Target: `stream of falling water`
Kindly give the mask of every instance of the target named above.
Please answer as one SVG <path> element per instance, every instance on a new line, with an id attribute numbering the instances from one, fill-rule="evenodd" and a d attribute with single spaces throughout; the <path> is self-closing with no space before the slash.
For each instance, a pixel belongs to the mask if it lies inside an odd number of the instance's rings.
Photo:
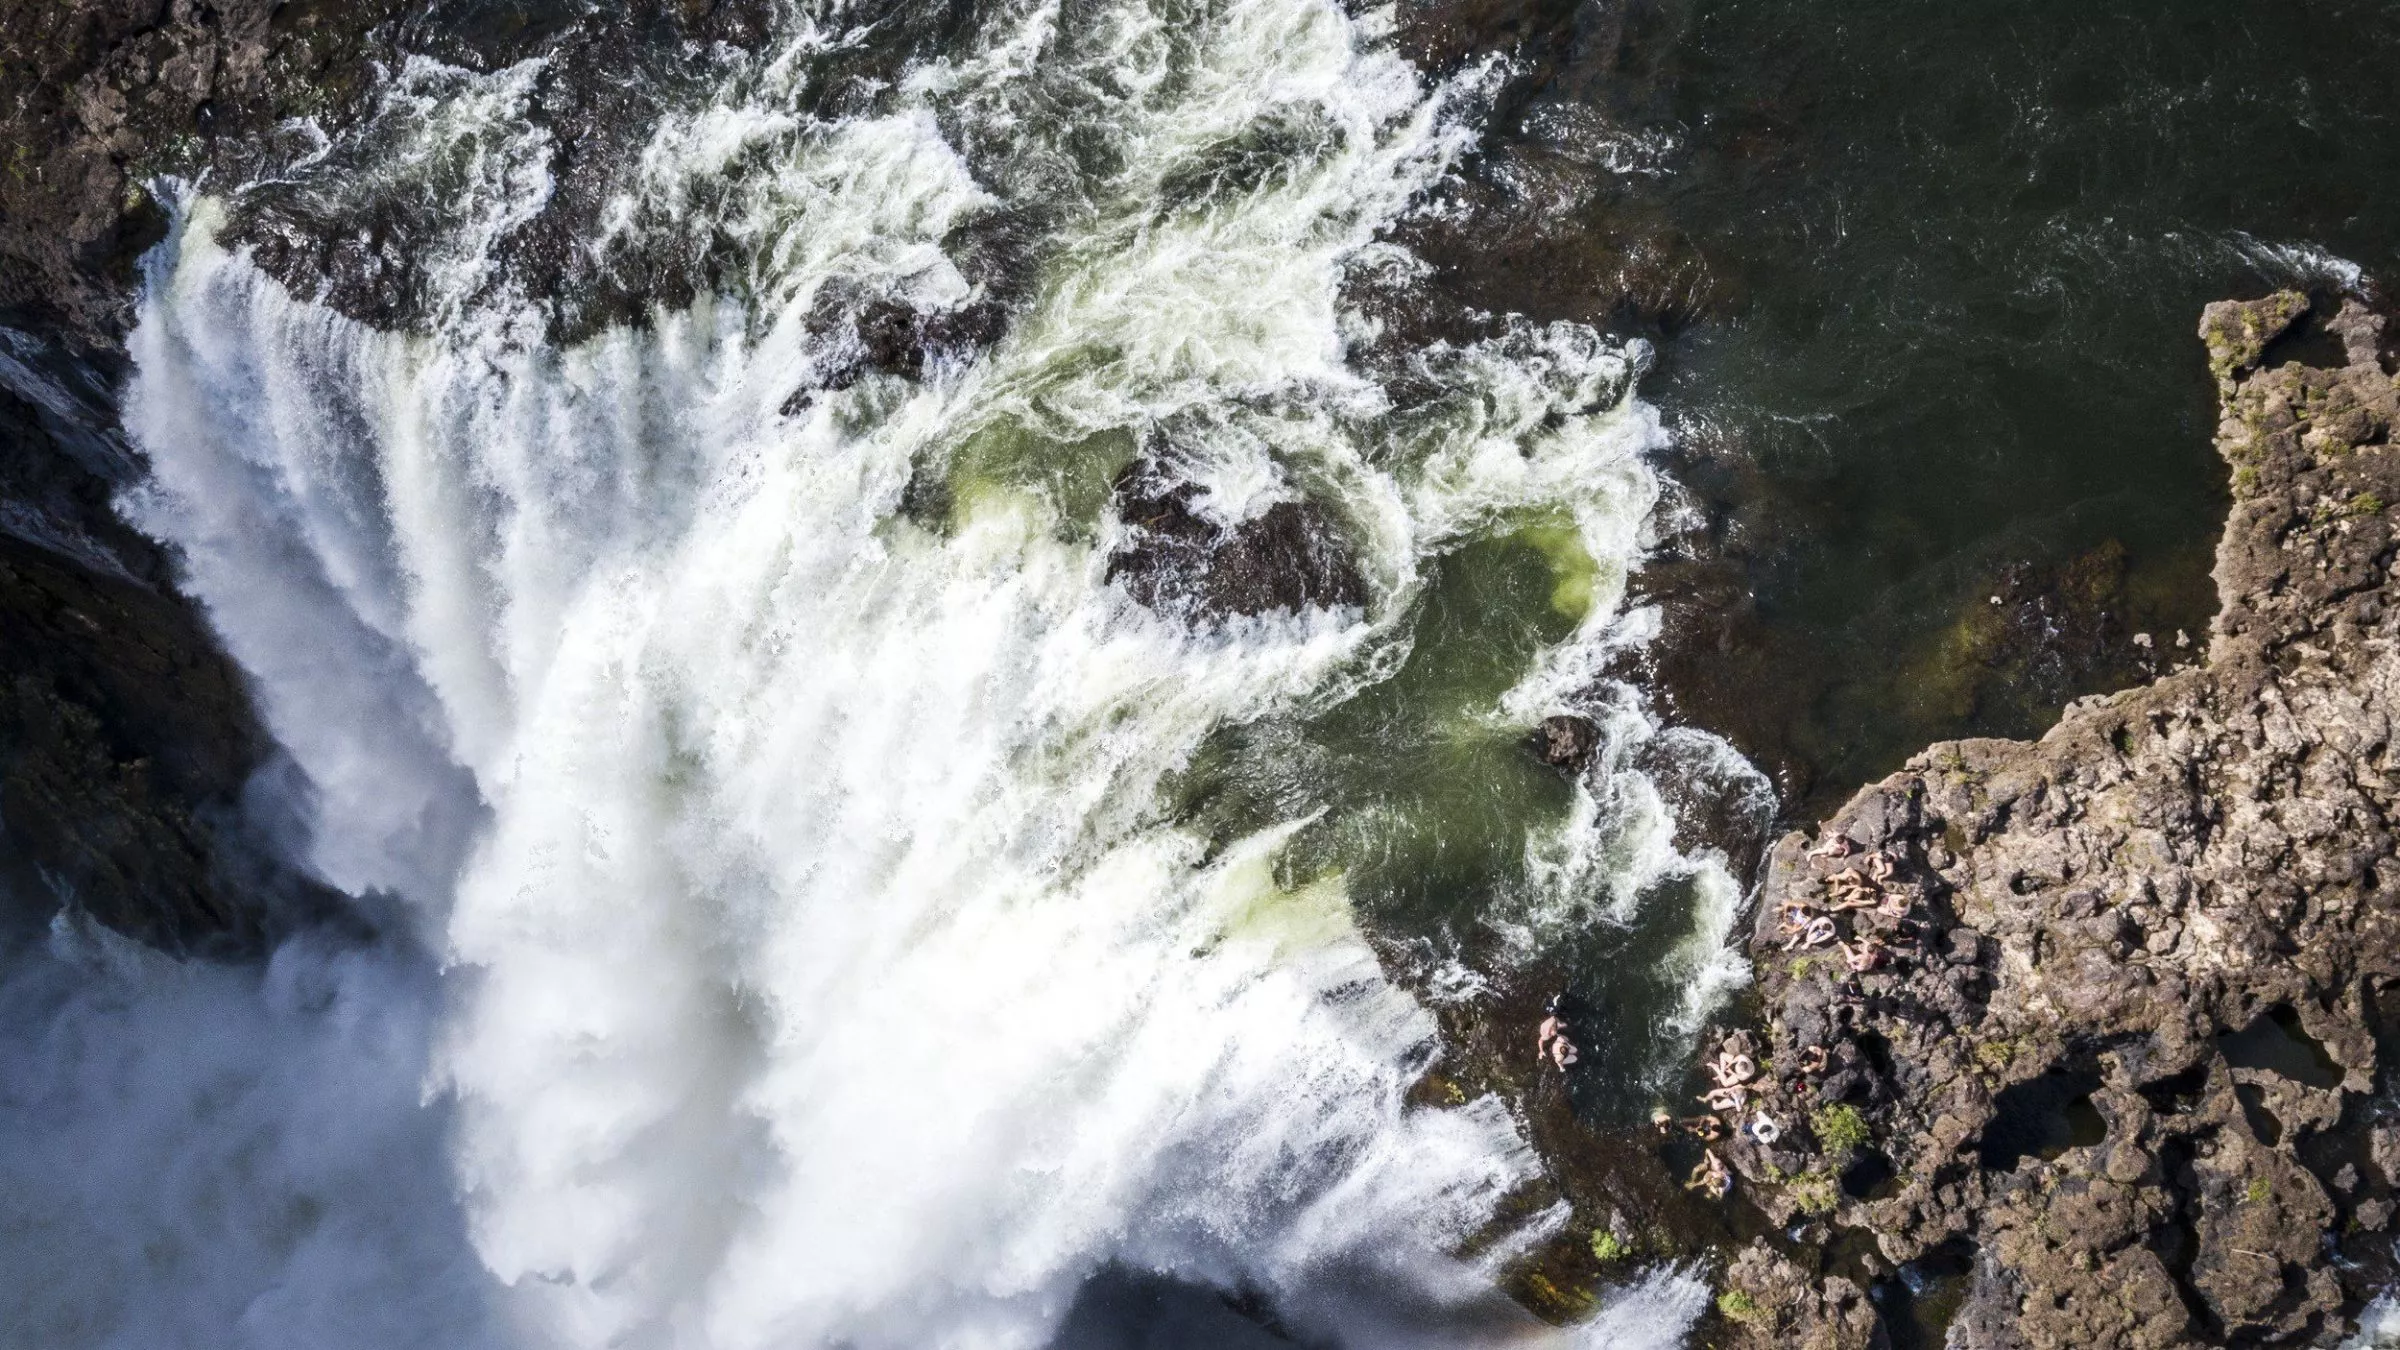
<path id="1" fill-rule="evenodd" d="M 539 63 L 480 76 L 419 60 L 397 74 L 379 117 L 381 190 L 419 193 L 451 223 L 427 255 L 428 318 L 409 332 L 378 332 L 278 283 L 226 239 L 227 195 L 194 189 L 151 267 L 127 416 L 156 473 L 129 508 L 172 545 L 312 793 L 304 862 L 345 891 L 390 897 L 436 962 L 288 946 L 264 979 L 158 971 L 61 930 L 114 998 L 11 987 L 92 1036 L 78 1110 L 121 1112 L 128 1167 L 155 1152 L 252 1202 L 161 1204 L 161 1223 L 213 1251 L 78 1343 L 166 1345 L 221 1316 L 242 1344 L 980 1348 L 1048 1345 L 1086 1281 L 1111 1266 L 1264 1295 L 1295 1330 L 1341 1344 L 1673 1345 L 1706 1296 L 1689 1271 L 1641 1274 L 1580 1328 L 1544 1329 L 1490 1295 L 1497 1267 L 1565 1219 L 1554 1210 L 1455 1257 L 1538 1166 L 1505 1104 L 1403 1105 L 1437 1045 L 1433 1021 L 1378 965 L 1336 846 L 1295 874 L 1293 842 L 1342 808 L 1308 800 L 1229 832 L 1177 816 L 1170 795 L 1224 727 L 1307 720 L 1373 693 L 1433 634 L 1414 624 L 1434 570 L 1464 547 L 1540 529 L 1573 619 L 1498 698 L 1460 699 L 1443 734 L 1500 747 L 1575 700 L 1630 631 L 1621 594 L 1656 502 L 1656 418 L 1630 393 L 1641 355 L 1567 324 L 1412 354 L 1409 398 L 1350 355 L 1373 326 L 1341 299 L 1357 271 L 1411 266 L 1379 237 L 1473 142 L 1470 90 L 1428 87 L 1367 17 L 1325 0 L 993 5 L 950 49 L 912 65 L 870 114 L 815 111 L 811 62 L 848 41 L 838 9 L 789 11 L 776 43 L 656 126 L 592 248 L 663 249 L 701 237 L 740 262 L 713 295 L 561 347 L 498 258 L 550 193 L 554 136 L 527 113 Z M 1737 892 L 1719 867 L 1675 854 L 1658 793 L 1609 760 L 1555 813 L 1528 812 L 1518 879 L 1482 917 L 1526 954 L 1577 924 L 1668 924 L 1669 1023 L 1687 1036 L 1740 969 L 1723 952 Z M 1300 497 L 1323 506 L 1356 556 L 1366 602 L 1211 623 L 1144 608 L 1106 574 L 1127 533 L 1109 486 L 1139 447 L 1164 443 L 1206 516 L 1231 523 Z M 826 380 L 845 340 L 817 320 L 833 297 L 868 292 L 936 313 L 982 298 L 955 241 L 1003 215 L 1044 221 L 1005 335 L 972 358 L 937 353 L 921 374 Z M 257 1028 L 217 1049 L 238 1108 L 136 1086 L 167 1051 L 133 1041 L 199 1015 Z M 70 1275 L 39 1311 L 62 1327 L 92 1316 Z M 1688 913 L 1643 913 L 1652 882 L 1673 872 Z M 96 1201 L 53 1178 L 36 1191 L 60 1215 Z M 129 1253 L 103 1277 L 161 1279 Z"/>

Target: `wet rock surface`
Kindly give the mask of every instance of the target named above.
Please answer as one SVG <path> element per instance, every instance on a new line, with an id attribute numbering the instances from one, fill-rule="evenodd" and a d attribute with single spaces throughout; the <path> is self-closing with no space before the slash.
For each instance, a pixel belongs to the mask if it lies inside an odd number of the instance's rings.
<path id="1" fill-rule="evenodd" d="M 712 229 L 637 240 L 638 233 L 602 229 L 603 211 L 641 210 L 639 164 L 649 128 L 720 72 L 725 56 L 765 40 L 770 6 L 758 0 L 649 0 L 603 6 L 571 0 L 392 0 L 393 20 L 374 29 L 366 42 L 386 76 L 339 121 L 355 133 L 330 148 L 262 142 L 279 171 L 235 197 L 225 235 L 285 285 L 363 323 L 386 329 L 419 327 L 444 308 L 512 292 L 540 303 L 554 338 L 573 342 L 613 324 L 640 324 L 657 308 L 680 308 L 705 291 L 737 291 L 737 267 Z M 421 103 L 514 67 L 523 70 L 520 111 L 506 126 L 427 126 Z M 444 241 L 462 210 L 495 210 L 493 256 L 470 294 L 445 269 Z M 395 156 L 393 146 L 414 142 L 419 151 Z M 428 56 L 449 69 L 416 65 Z"/>
<path id="2" fill-rule="evenodd" d="M 0 0 L 0 45 L 9 97 L 0 103 L 0 313 L 53 329 L 78 345 L 109 345 L 130 319 L 132 269 L 142 251 L 165 235 L 166 216 L 146 191 L 152 174 L 191 174 L 211 163 L 246 156 L 246 143 L 286 117 L 345 114 L 363 99 L 381 50 L 372 35 L 401 4 L 391 0 Z"/>
<path id="3" fill-rule="evenodd" d="M 1600 746 L 1601 734 L 1598 725 L 1589 718 L 1570 714 L 1547 717 L 1536 729 L 1530 743 L 1535 754 L 1545 763 L 1569 773 L 1578 773 L 1592 761 Z"/>
<path id="4" fill-rule="evenodd" d="M 1767 1031 L 1754 1070 L 1727 1099 L 1724 1157 L 1777 1225 L 1821 1224 L 1860 1249 L 1842 1273 L 1800 1284 L 1765 1260 L 1735 1262 L 1730 1289 L 1833 1346 L 1878 1344 L 1879 1326 L 1825 1314 L 1857 1272 L 1886 1277 L 1943 1254 L 1973 1253 L 1952 1285 L 1951 1345 L 2115 1347 L 2313 1343 L 2337 1334 L 2388 1262 L 2393 1172 L 2385 1167 L 2379 1003 L 2400 978 L 2400 876 L 2391 824 L 2400 789 L 2391 725 L 2400 690 L 2392 504 L 2400 501 L 2400 391 L 2379 360 L 2375 318 L 2353 304 L 2330 327 L 2350 338 L 2338 367 L 2260 363 L 2309 303 L 2290 294 L 2210 306 L 2201 328 L 2222 401 L 2216 444 L 2232 470 L 2234 504 L 2214 574 L 2223 601 L 2203 660 L 2116 695 L 2079 700 L 2041 740 L 1938 743 L 1855 797 L 1811 839 L 1791 834 L 1774 847 L 1751 940 Z M 1756 1345 L 1796 1343 L 1758 1319 L 1729 1321 Z"/>
<path id="5" fill-rule="evenodd" d="M 1322 508 L 1307 500 L 1277 500 L 1254 515 L 1228 525 L 1199 510 L 1200 489 L 1176 478 L 1154 458 L 1129 465 L 1114 488 L 1118 512 L 1129 535 L 1110 555 L 1107 574 L 1139 602 L 1151 608 L 1213 620 L 1281 611 L 1364 606 L 1368 593 L 1340 533 Z"/>
<path id="6" fill-rule="evenodd" d="M 711 180 L 662 187 L 646 169 L 653 134 L 701 108 L 738 58 L 761 49 L 773 30 L 772 0 L 649 0 L 598 6 L 575 0 L 389 0 L 398 18 L 374 28 L 367 42 L 388 76 L 344 115 L 355 134 L 326 150 L 309 143 L 262 142 L 257 154 L 278 167 L 233 200 L 225 235 L 287 286 L 363 323 L 388 330 L 420 327 L 449 307 L 506 295 L 533 301 L 555 344 L 574 344 L 615 325 L 638 327 L 709 294 L 780 308 L 748 235 L 762 206 Z M 938 245 L 970 292 L 964 297 L 822 295 L 810 329 L 823 339 L 817 382 L 792 394 L 794 412 L 818 391 L 845 389 L 869 370 L 917 377 L 929 362 L 963 358 L 995 339 L 1032 282 L 1031 255 L 1049 223 L 997 206 L 959 221 Z M 843 8 L 836 37 L 808 55 L 803 110 L 830 120 L 887 112 L 907 68 L 944 50 L 979 17 L 975 8 L 878 0 Z M 501 96 L 518 102 L 505 127 L 430 126 L 421 114 L 426 97 L 456 92 L 467 79 L 521 73 L 525 77 Z M 494 209 L 489 266 L 445 269 L 442 245 L 460 211 Z M 802 120 L 744 151 L 766 157 L 803 153 L 809 137 Z M 976 171 L 998 178 L 1000 165 L 974 162 Z M 450 68 L 414 65 L 425 54 Z"/>
<path id="7" fill-rule="evenodd" d="M 0 400 L 0 890 L 9 927 L 37 925 L 62 906 L 169 952 L 230 956 L 256 953 L 283 928 L 335 917 L 339 898 L 277 863 L 264 835 L 283 827 L 262 780 L 273 754 L 238 670 L 218 647 L 202 612 L 174 589 L 172 559 L 116 517 L 111 500 L 144 472 L 115 412 L 138 255 L 165 235 L 167 217 L 147 189 L 154 176 L 238 171 L 275 151 L 276 128 L 300 117 L 339 122 L 365 106 L 389 51 L 397 0 L 154 0 L 0 0 L 0 59 L 9 96 L 0 106 Z"/>
<path id="8" fill-rule="evenodd" d="M 330 914 L 332 896 L 274 863 L 259 834 L 270 824 L 245 798 L 271 752 L 238 669 L 220 652 L 201 612 L 171 588 L 167 557 L 114 516 L 108 498 L 138 471 L 138 461 L 115 428 L 105 373 L 21 332 L 0 328 L 0 635 L 0 905 L 13 925 L 39 923 L 62 905 L 166 951 L 220 955 L 255 953 L 277 929 Z"/>
<path id="9" fill-rule="evenodd" d="M 1007 311 L 996 299 L 982 298 L 948 308 L 921 308 L 899 299 L 836 294 L 821 298 L 807 325 L 815 342 L 815 360 L 807 380 L 788 397 L 782 407 L 785 416 L 797 415 L 810 406 L 820 392 L 838 392 L 852 387 L 872 373 L 919 379 L 933 366 L 964 363 L 1000 336 L 1006 325 Z"/>

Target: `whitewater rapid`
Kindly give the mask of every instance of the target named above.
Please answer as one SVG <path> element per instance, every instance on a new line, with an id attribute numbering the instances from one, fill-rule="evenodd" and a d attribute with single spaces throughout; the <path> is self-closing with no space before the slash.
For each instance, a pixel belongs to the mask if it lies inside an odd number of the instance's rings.
<path id="1" fill-rule="evenodd" d="M 217 1185 L 296 1194 L 332 1218 L 239 1248 L 199 1285 L 265 1278 L 280 1301 L 235 1302 L 239 1344 L 982 1348 L 1045 1346 L 1090 1278 L 1113 1266 L 1264 1294 L 1294 1327 L 1347 1344 L 1672 1345 L 1706 1298 L 1700 1278 L 1669 1268 L 1634 1277 L 1589 1325 L 1553 1333 L 1491 1297 L 1498 1267 L 1567 1218 L 1548 1211 L 1455 1258 L 1540 1167 L 1502 1101 L 1424 1110 L 1402 1100 L 1438 1048 L 1434 1019 L 1385 976 L 1337 870 L 1294 880 L 1276 864 L 1320 808 L 1228 840 L 1177 822 L 1165 790 L 1219 728 L 1330 708 L 1392 674 L 1432 564 L 1451 550 L 1540 520 L 1572 535 L 1591 589 L 1577 627 L 1473 723 L 1503 738 L 1569 706 L 1609 713 L 1613 754 L 1527 842 L 1526 883 L 1486 916 L 1525 955 L 1577 924 L 1634 922 L 1660 876 L 1696 877 L 1673 965 L 1687 1035 L 1741 971 L 1724 949 L 1737 893 L 1720 866 L 1673 851 L 1671 815 L 1623 749 L 1659 733 L 1631 711 L 1575 703 L 1646 620 L 1622 601 L 1659 499 L 1657 418 L 1630 392 L 1642 353 L 1566 324 L 1411 357 L 1444 398 L 1409 407 L 1351 355 L 1374 325 L 1342 300 L 1357 272 L 1415 265 L 1382 237 L 1473 145 L 1474 80 L 1435 89 L 1388 48 L 1385 18 L 1320 0 L 998 6 L 957 48 L 913 66 L 873 115 L 811 112 L 809 56 L 845 40 L 839 7 L 791 10 L 777 44 L 655 127 L 594 248 L 668 248 L 704 236 L 743 261 L 721 292 L 560 347 L 501 260 L 550 192 L 555 136 L 529 114 L 539 62 L 483 76 L 415 60 L 384 99 L 385 189 L 420 192 L 453 223 L 426 261 L 432 303 L 412 332 L 375 331 L 276 281 L 225 239 L 225 191 L 189 188 L 144 293 L 127 421 L 155 468 L 127 511 L 171 545 L 312 794 L 301 861 L 347 892 L 385 897 L 408 931 L 373 952 L 287 946 L 266 975 L 165 972 L 62 928 L 61 952 L 116 1002 L 42 985 L 56 1015 L 157 1037 L 197 1000 L 253 1035 L 252 1111 L 225 1121 L 148 1082 L 168 1052 L 101 1036 L 74 1062 L 120 1086 L 136 1153 L 248 1159 Z M 1129 526 L 1106 503 L 1118 461 L 1162 433 L 1209 515 L 1231 523 L 1302 495 L 1330 503 L 1356 550 L 1368 603 L 1207 624 L 1144 609 L 1106 571 Z M 845 286 L 940 309 L 979 298 L 946 246 L 983 218 L 1032 206 L 1052 224 L 1006 334 L 988 352 L 793 398 L 835 355 L 814 314 Z M 1264 120 L 1310 129 L 1269 171 L 1193 196 L 1204 170 Z M 208 1317 L 162 1305 L 80 1343 L 159 1345 Z M 305 1142 L 272 1125 L 279 1103 L 327 1122 Z M 251 1220 L 205 1208 L 159 1222 L 240 1229 Z M 939 519 L 909 508 L 925 481 L 944 485 Z M 301 1146 L 339 1156 L 311 1170 L 281 1161 Z"/>

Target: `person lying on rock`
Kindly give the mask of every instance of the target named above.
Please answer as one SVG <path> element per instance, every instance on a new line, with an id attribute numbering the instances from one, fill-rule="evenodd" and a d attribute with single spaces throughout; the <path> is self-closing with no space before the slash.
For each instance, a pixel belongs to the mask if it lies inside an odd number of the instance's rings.
<path id="1" fill-rule="evenodd" d="M 1739 1113 L 1748 1102 L 1749 1090 L 1746 1086 L 1735 1085 L 1715 1088 L 1697 1098 L 1715 1113 Z"/>
<path id="2" fill-rule="evenodd" d="M 1723 1198 L 1731 1190 L 1731 1176 L 1725 1164 L 1718 1158 L 1713 1149 L 1704 1150 L 1701 1162 L 1696 1165 L 1684 1187 L 1689 1190 L 1700 1191 L 1714 1198 Z"/>
<path id="3" fill-rule="evenodd" d="M 1836 941 L 1837 930 L 1831 917 L 1819 916 L 1812 919 L 1787 938 L 1782 949 L 1788 952 L 1797 949 L 1812 949 Z"/>
<path id="4" fill-rule="evenodd" d="M 1755 1074 L 1755 1064 L 1751 1056 L 1728 1048 L 1706 1066 L 1710 1076 L 1719 1087 L 1735 1086 L 1747 1083 Z"/>
<path id="5" fill-rule="evenodd" d="M 1651 1118 L 1654 1129 L 1662 1136 L 1669 1136 L 1679 1130 L 1706 1143 L 1720 1140 L 1724 1134 L 1724 1124 L 1714 1115 L 1702 1115 L 1677 1119 L 1664 1106 L 1654 1107 Z"/>
<path id="6" fill-rule="evenodd" d="M 1859 866 L 1850 866 L 1830 874 L 1824 880 L 1823 885 L 1826 890 L 1833 892 L 1858 891 L 1869 891 L 1875 889 L 1875 884 Z"/>
<path id="7" fill-rule="evenodd" d="M 1829 902 L 1827 908 L 1836 913 L 1878 909 L 1887 898 L 1877 893 L 1858 890 L 1846 891 Z"/>

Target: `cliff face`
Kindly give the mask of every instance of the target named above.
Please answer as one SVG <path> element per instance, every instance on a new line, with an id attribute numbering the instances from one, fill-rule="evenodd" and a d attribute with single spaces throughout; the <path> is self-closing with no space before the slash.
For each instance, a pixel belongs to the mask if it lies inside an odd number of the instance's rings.
<path id="1" fill-rule="evenodd" d="M 110 499 L 143 471 L 117 426 L 118 341 L 131 316 L 135 262 L 167 224 L 142 184 L 150 175 L 238 165 L 276 120 L 308 111 L 335 115 L 366 93 L 370 32 L 395 5 L 293 0 L 0 0 L 0 322 L 0 914 L 20 927 L 66 903 L 129 935 L 172 951 L 235 955 L 257 950 L 276 927 L 329 910 L 331 895 L 271 863 L 246 792 L 271 753 L 238 670 L 218 648 L 203 615 L 173 587 L 171 559 L 116 518 Z"/>
<path id="2" fill-rule="evenodd" d="M 310 887 L 265 865 L 240 798 L 269 751 L 236 668 L 218 650 L 201 615 L 171 589 L 165 557 L 113 517 L 107 495 L 137 472 L 137 462 L 115 431 L 108 393 L 87 365 L 17 330 L 0 329 L 0 635 L 0 890 L 15 918 L 37 920 L 59 904 L 72 904 L 120 931 L 169 950 L 234 953 L 256 949 L 278 911 L 316 902 Z"/>
<path id="3" fill-rule="evenodd" d="M 1767 1042 L 1727 1114 L 1741 1130 L 1720 1148 L 1765 1210 L 1816 1250 L 1866 1250 L 1812 1273 L 1801 1256 L 1758 1246 L 1735 1263 L 1725 1304 L 1734 1340 L 1763 1346 L 1879 1344 L 1885 1332 L 1857 1286 L 1901 1266 L 1914 1285 L 1963 1293 L 1949 1343 L 1964 1347 L 2147 1347 L 2308 1342 L 2335 1331 L 2375 1278 L 2400 1176 L 2400 1121 L 2375 1094 L 2389 1070 L 2377 1039 L 2400 976 L 2400 875 L 2393 830 L 2400 799 L 2400 610 L 2392 574 L 2400 471 L 2400 397 L 2378 354 L 2380 320 L 2351 305 L 2327 326 L 2347 354 L 2339 369 L 2261 362 L 2309 308 L 2290 293 L 2209 307 L 2200 329 L 2222 396 L 2218 448 L 2231 466 L 2235 501 L 2214 572 L 2223 604 L 2204 658 L 2143 687 L 2078 703 L 2042 740 L 1939 743 L 1852 799 L 1812 841 L 1794 834 L 1772 851 L 1751 947 L 1764 999 Z"/>
<path id="4" fill-rule="evenodd" d="M 141 252 L 164 235 L 165 215 L 148 197 L 143 180 L 156 172 L 192 174 L 246 154 L 244 142 L 283 118 L 307 114 L 339 116 L 364 96 L 372 70 L 371 33 L 399 7 L 393 0 L 0 0 L 0 55 L 10 96 L 0 105 L 0 266 L 0 310 L 20 326 L 50 330 L 77 347 L 110 346 L 129 316 L 133 267 Z"/>

